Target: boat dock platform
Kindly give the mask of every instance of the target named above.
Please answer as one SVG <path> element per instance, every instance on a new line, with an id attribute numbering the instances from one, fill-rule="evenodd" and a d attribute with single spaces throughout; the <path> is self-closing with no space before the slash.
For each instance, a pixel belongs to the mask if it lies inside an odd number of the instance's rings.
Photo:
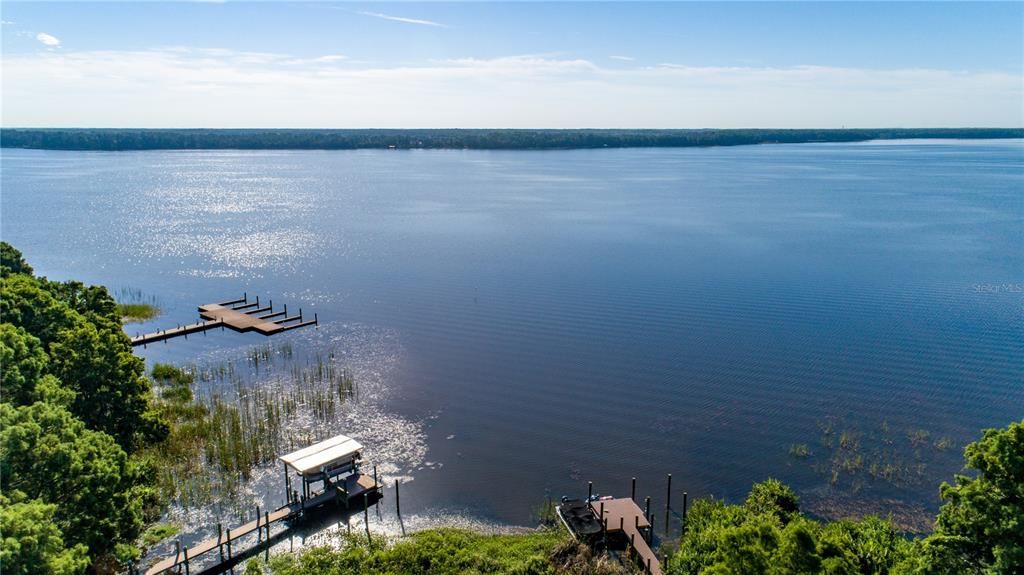
<path id="1" fill-rule="evenodd" d="M 271 525 L 284 522 L 293 525 L 304 519 L 309 512 L 332 504 L 344 506 L 347 511 L 362 508 L 369 536 L 368 508 L 382 499 L 382 484 L 378 482 L 376 467 L 371 474 L 361 473 L 358 468 L 362 446 L 355 440 L 343 435 L 339 435 L 278 458 L 284 465 L 287 504 L 272 511 L 264 511 L 262 517 L 257 506 L 255 519 L 225 532 L 217 523 L 217 536 L 202 541 L 190 547 L 178 547 L 174 554 L 158 561 L 144 571 L 144 575 L 161 575 L 167 573 L 191 574 L 193 566 L 200 572 L 219 572 L 264 546 L 269 546 L 273 540 Z M 255 533 L 256 542 L 242 549 L 240 540 Z M 293 478 L 302 483 L 302 493 L 291 490 Z M 212 566 L 204 556 L 216 551 L 217 555 Z M 194 563 L 202 559 L 204 566 Z"/>
<path id="2" fill-rule="evenodd" d="M 600 519 L 605 533 L 610 536 L 619 536 L 624 537 L 629 547 L 636 556 L 637 560 L 646 574 L 655 575 L 663 574 L 658 558 L 651 548 L 647 539 L 651 534 L 651 524 L 641 508 L 631 498 L 614 498 L 589 502 L 592 510 Z"/>
<path id="3" fill-rule="evenodd" d="M 577 541 L 599 549 L 617 554 L 620 560 L 628 556 L 648 575 L 662 575 L 664 571 L 655 548 L 655 517 L 651 509 L 651 497 L 645 497 L 643 509 L 637 502 L 637 480 L 634 476 L 631 481 L 630 497 L 600 496 L 594 493 L 593 482 L 588 482 L 586 499 L 577 499 L 566 496 L 555 509 L 556 514 L 569 532 Z M 663 538 L 669 538 L 672 532 L 671 519 L 674 515 L 680 521 L 680 533 L 685 533 L 687 526 L 688 493 L 683 490 L 681 515 L 672 508 L 672 475 L 668 473 L 664 505 L 665 520 L 663 528 Z"/>
<path id="4" fill-rule="evenodd" d="M 254 302 L 250 302 L 245 293 L 242 298 L 225 302 L 200 305 L 198 311 L 201 318 L 200 322 L 131 337 L 131 346 L 143 346 L 177 337 L 182 337 L 216 328 L 228 328 L 238 332 L 254 331 L 266 336 L 311 325 L 318 325 L 318 318 L 315 313 L 312 320 L 305 320 L 300 307 L 298 315 L 289 316 L 287 305 L 280 311 L 274 311 L 272 301 L 262 308 L 258 295 Z"/>

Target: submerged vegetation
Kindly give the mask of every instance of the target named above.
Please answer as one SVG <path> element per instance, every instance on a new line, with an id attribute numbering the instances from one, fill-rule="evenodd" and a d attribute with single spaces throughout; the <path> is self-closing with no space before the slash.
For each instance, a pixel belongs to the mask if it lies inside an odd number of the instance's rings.
<path id="1" fill-rule="evenodd" d="M 833 487 L 849 489 L 853 494 L 875 482 L 883 482 L 896 487 L 918 486 L 933 478 L 928 475 L 929 468 L 937 459 L 948 460 L 953 454 L 943 454 L 953 448 L 953 440 L 947 436 L 933 437 L 928 430 L 916 428 L 897 431 L 884 419 L 874 430 L 848 426 L 838 419 L 828 418 L 817 423 L 820 433 L 816 447 L 813 451 L 807 444 L 793 444 L 787 449 L 792 457 L 804 460 Z"/>

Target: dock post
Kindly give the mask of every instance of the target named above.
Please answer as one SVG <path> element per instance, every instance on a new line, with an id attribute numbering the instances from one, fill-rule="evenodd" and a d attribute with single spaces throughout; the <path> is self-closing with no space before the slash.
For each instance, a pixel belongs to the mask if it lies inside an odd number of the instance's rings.
<path id="1" fill-rule="evenodd" d="M 399 480 L 395 478 L 395 493 L 396 509 L 396 513 L 399 517 L 401 515 L 400 510 L 400 503 L 399 484 Z"/>
<path id="2" fill-rule="evenodd" d="M 363 493 L 364 505 L 364 522 L 367 535 L 369 542 L 372 542 L 370 532 L 368 520 L 368 493 L 364 491 Z"/>
<path id="3" fill-rule="evenodd" d="M 624 517 L 622 516 L 620 516 L 620 524 L 619 529 L 620 531 L 624 531 Z"/>
<path id="4" fill-rule="evenodd" d="M 688 493 L 684 490 L 683 497 L 682 516 L 681 525 L 681 529 L 683 533 L 685 533 L 686 527 L 687 515 Z"/>
<path id="5" fill-rule="evenodd" d="M 283 468 L 285 480 L 285 488 L 286 494 L 285 500 L 286 504 L 290 505 L 292 503 L 291 499 L 290 478 L 287 469 L 287 463 L 282 461 Z"/>
<path id="6" fill-rule="evenodd" d="M 375 490 L 378 490 L 379 488 L 377 472 L 377 467 L 375 464 L 373 467 L 373 476 L 374 480 Z"/>
<path id="7" fill-rule="evenodd" d="M 262 532 L 260 522 L 260 509 L 258 505 L 256 505 L 256 529 L 258 537 L 258 543 L 262 542 Z"/>
<path id="8" fill-rule="evenodd" d="M 650 519 L 650 497 L 648 496 L 646 497 L 645 498 L 645 516 L 649 521 Z"/>
<path id="9" fill-rule="evenodd" d="M 648 575 L 650 575 L 651 571 L 651 562 L 650 557 L 648 557 L 646 562 L 646 566 L 645 573 Z"/>
<path id="10" fill-rule="evenodd" d="M 269 558 L 269 551 L 271 544 L 271 537 L 269 517 L 269 512 L 264 510 L 264 523 L 266 527 L 266 537 L 265 558 Z"/>
<path id="11" fill-rule="evenodd" d="M 226 534 L 227 556 L 230 561 L 232 557 L 231 540 L 231 534 L 230 529 L 227 529 Z"/>
<path id="12" fill-rule="evenodd" d="M 184 557 L 185 575 L 189 575 L 190 571 L 188 553 L 187 547 L 186 546 L 183 550 Z"/>
<path id="13" fill-rule="evenodd" d="M 649 520 L 650 524 L 650 530 L 648 534 L 648 543 L 649 545 L 653 544 L 653 538 L 655 530 L 655 517 L 651 516 Z"/>
<path id="14" fill-rule="evenodd" d="M 223 533 L 222 530 L 222 523 L 217 523 L 218 531 L 218 549 L 220 561 L 222 564 L 224 561 L 224 554 L 222 540 Z"/>
<path id="15" fill-rule="evenodd" d="M 670 513 L 671 491 L 672 475 L 668 473 L 667 480 L 667 493 L 666 497 L 665 520 L 665 524 L 664 528 L 665 532 L 665 536 L 667 537 L 669 533 L 670 523 Z"/>
<path id="16" fill-rule="evenodd" d="M 631 495 L 631 499 L 635 502 L 636 494 L 636 477 L 632 477 Z"/>
<path id="17" fill-rule="evenodd" d="M 314 314 L 314 325 L 318 325 L 318 317 L 316 311 Z"/>
<path id="18" fill-rule="evenodd" d="M 593 487 L 592 481 L 588 481 L 588 496 L 587 500 L 589 504 L 592 497 Z"/>

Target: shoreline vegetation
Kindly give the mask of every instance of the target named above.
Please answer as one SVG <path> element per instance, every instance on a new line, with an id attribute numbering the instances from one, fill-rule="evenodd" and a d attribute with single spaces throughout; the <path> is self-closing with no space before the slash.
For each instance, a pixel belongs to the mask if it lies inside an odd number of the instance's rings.
<path id="1" fill-rule="evenodd" d="M 0 147 L 55 150 L 105 151 L 156 150 L 335 150 L 358 149 L 467 149 L 490 150 L 551 150 L 652 147 L 698 147 L 788 143 L 860 142 L 874 140 L 917 139 L 1024 139 L 1024 128 L 889 128 L 867 129 L 423 129 L 171 129 L 85 128 L 1 128 Z"/>
<path id="2" fill-rule="evenodd" d="M 314 415 L 328 419 L 358 388 L 351 376 L 323 360 L 292 368 L 293 391 L 272 397 L 268 393 L 234 406 L 195 395 L 204 379 L 232 380 L 232 364 L 187 370 L 157 363 L 146 377 L 144 360 L 133 354 L 116 302 L 104 287 L 39 278 L 17 249 L 0 241 L 0 364 L 3 394 L 0 403 L 0 557 L 5 575 L 102 575 L 125 572 L 141 555 L 141 550 L 176 534 L 179 526 L 161 521 L 171 501 L 201 501 L 212 490 L 232 491 L 228 477 L 243 478 L 258 463 L 274 456 L 289 438 L 277 430 L 298 403 L 317 405 Z M 939 487 L 941 505 L 931 533 L 916 538 L 900 531 L 890 519 L 871 515 L 821 522 L 804 515 L 796 492 L 774 478 L 755 484 L 744 502 L 731 503 L 711 498 L 694 500 L 681 534 L 661 541 L 668 575 L 778 574 L 885 575 L 1010 574 L 1024 561 L 1024 424 L 1022 420 L 1002 429 L 990 429 L 964 449 L 965 471 Z M 631 575 L 640 571 L 628 561 L 576 544 L 545 511 L 539 529 L 517 534 L 491 535 L 441 528 L 421 531 L 402 538 L 374 537 L 373 541 L 344 535 L 332 546 L 313 547 L 248 562 L 246 575 L 414 575 L 480 574 L 511 575 Z M 924 429 L 904 432 L 911 447 L 943 451 L 951 447 L 947 438 L 932 438 Z M 262 365 L 292 354 L 289 348 L 256 348 L 246 361 Z M 837 440 L 846 461 L 867 449 L 841 433 Z M 185 481 L 191 470 L 220 469 L 213 485 Z M 819 447 L 800 444 L 789 447 L 794 458 L 814 458 Z M 823 442 L 831 446 L 834 433 L 826 425 Z M 895 432 L 886 426 L 877 436 L 885 441 Z"/>

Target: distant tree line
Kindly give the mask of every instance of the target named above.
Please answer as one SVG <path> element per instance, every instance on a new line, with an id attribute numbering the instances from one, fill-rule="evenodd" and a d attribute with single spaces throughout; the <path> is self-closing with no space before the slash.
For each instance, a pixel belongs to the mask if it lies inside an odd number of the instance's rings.
<path id="1" fill-rule="evenodd" d="M 664 147 L 723 146 L 780 143 L 842 142 L 901 139 L 973 139 L 1024 138 L 1024 128 L 874 129 L 697 129 L 675 130 L 613 129 L 526 130 L 518 129 L 36 129 L 0 128 L 0 147 L 63 150 L 103 150 L 242 149 L 264 150 L 279 149 L 489 149 L 521 150 Z"/>

